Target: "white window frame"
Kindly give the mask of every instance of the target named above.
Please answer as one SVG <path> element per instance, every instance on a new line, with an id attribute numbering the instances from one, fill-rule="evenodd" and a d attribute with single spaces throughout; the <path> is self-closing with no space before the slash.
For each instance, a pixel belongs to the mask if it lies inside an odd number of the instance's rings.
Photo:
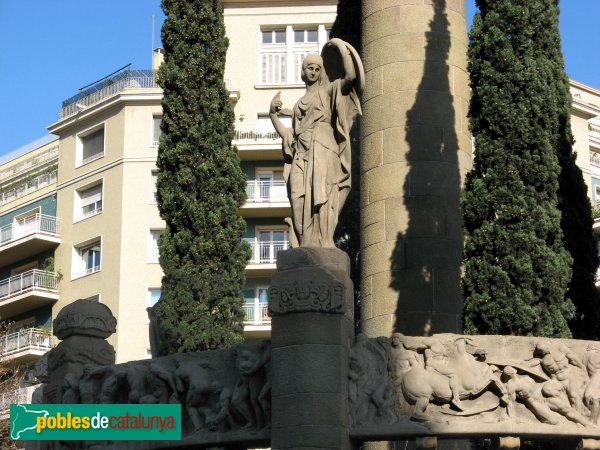
<path id="1" fill-rule="evenodd" d="M 158 169 L 151 169 L 149 173 L 148 194 L 148 204 L 157 204 L 157 197 L 156 199 L 157 191 L 157 185 Z"/>
<path id="2" fill-rule="evenodd" d="M 153 147 L 158 147 L 159 145 L 160 136 L 162 135 L 162 131 L 160 128 L 160 123 L 162 120 L 163 114 L 161 113 L 153 113 L 152 115 L 151 128 L 151 135 L 150 140 L 152 148 Z M 158 139 L 156 139 L 155 126 L 156 120 L 158 119 L 159 120 L 158 125 Z"/>
<path id="3" fill-rule="evenodd" d="M 152 293 L 158 291 L 160 294 L 158 298 L 157 302 L 159 301 L 162 294 L 161 289 L 162 288 L 149 288 L 147 289 L 146 302 L 146 308 L 148 308 L 154 306 L 152 303 Z M 150 324 L 150 319 L 147 313 L 146 315 L 146 324 Z"/>
<path id="4" fill-rule="evenodd" d="M 72 279 L 81 278 L 101 271 L 102 265 L 102 236 L 99 236 L 77 244 L 73 247 Z M 91 267 L 87 267 L 87 260 L 86 251 L 98 245 L 99 259 L 99 264 Z"/>
<path id="5" fill-rule="evenodd" d="M 102 213 L 104 206 L 104 178 L 100 178 L 100 179 L 79 188 L 74 191 L 73 214 L 73 219 L 74 223 L 94 216 Z M 87 203 L 86 206 L 93 204 L 96 204 L 96 208 L 91 212 L 86 214 L 83 210 L 84 206 L 83 194 L 87 193 L 91 190 L 97 188 L 100 187 L 99 199 L 100 205 L 97 205 L 98 201 Z"/>
<path id="6" fill-rule="evenodd" d="M 286 85 L 303 85 L 300 72 L 303 59 L 308 53 L 320 53 L 329 35 L 331 24 L 295 24 L 283 26 L 266 25 L 258 27 L 258 72 L 257 76 L 258 86 Z M 281 31 L 284 27 L 286 36 L 285 43 L 269 43 L 263 44 L 262 39 L 263 32 L 276 31 Z M 317 42 L 295 42 L 295 31 L 303 31 L 306 40 L 307 31 L 317 30 Z M 268 64 L 274 65 L 275 55 L 285 58 L 285 63 L 281 66 L 285 68 L 285 75 L 281 73 L 276 77 L 277 70 Z"/>
<path id="7" fill-rule="evenodd" d="M 104 122 L 91 128 L 90 128 L 76 135 L 76 155 L 75 168 L 80 167 L 104 157 L 106 149 L 106 127 Z M 100 131 L 101 129 L 103 132 L 103 140 L 102 151 L 88 157 L 84 161 L 83 155 L 84 143 L 84 139 Z"/>
<path id="8" fill-rule="evenodd" d="M 153 264 L 158 264 L 160 255 L 159 253 L 158 242 L 160 235 L 164 230 L 163 228 L 154 228 L 149 230 L 148 243 L 147 262 Z M 153 236 L 157 235 L 156 240 Z"/>
<path id="9" fill-rule="evenodd" d="M 266 241 L 262 241 L 258 238 L 261 232 L 282 232 L 287 233 L 287 244 L 285 244 L 281 250 L 285 250 L 290 248 L 289 227 L 285 225 L 275 225 L 271 226 L 257 226 L 255 229 L 255 252 L 254 254 L 255 258 L 254 262 L 260 264 L 276 263 L 275 247 L 273 244 L 269 245 L 269 258 L 262 258 L 261 255 L 263 253 L 261 247 L 261 242 L 268 242 L 272 243 L 280 241 L 273 241 L 272 234 L 270 240 Z"/>
<path id="10" fill-rule="evenodd" d="M 260 285 L 254 287 L 254 297 L 252 303 L 244 301 L 244 306 L 248 307 L 252 306 L 252 315 L 254 320 L 248 320 L 244 319 L 244 323 L 247 325 L 264 325 L 268 322 L 263 319 L 263 306 L 268 309 L 268 300 L 261 303 L 259 293 L 259 291 L 264 290 L 268 291 L 269 287 L 268 285 Z M 257 321 L 257 317 L 259 318 Z"/>

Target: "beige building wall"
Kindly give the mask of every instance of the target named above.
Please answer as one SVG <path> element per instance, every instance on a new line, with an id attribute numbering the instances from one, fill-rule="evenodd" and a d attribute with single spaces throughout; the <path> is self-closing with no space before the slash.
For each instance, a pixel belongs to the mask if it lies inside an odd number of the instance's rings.
<path id="1" fill-rule="evenodd" d="M 260 2 L 261 6 L 256 6 L 256 2 L 223 1 L 225 26 L 229 42 L 225 74 L 229 90 L 240 90 L 240 98 L 235 107 L 236 121 L 236 129 L 256 130 L 256 114 L 268 114 L 271 99 L 280 90 L 284 107 L 291 108 L 303 94 L 305 87 L 303 83 L 277 85 L 273 84 L 261 84 L 259 80 L 260 69 L 259 58 L 262 29 L 280 29 L 287 26 L 306 27 L 312 28 L 322 24 L 322 30 L 331 28 L 336 16 L 337 0 L 283 2 L 275 0 Z"/>
<path id="2" fill-rule="evenodd" d="M 0 185 L 3 193 L 11 189 L 11 187 L 20 185 L 30 176 L 35 176 L 39 173 L 43 172 L 47 172 L 50 167 L 57 165 L 58 161 L 58 137 L 56 139 L 21 155 L 0 165 Z M 19 196 L 15 195 L 14 199 L 6 200 L 0 194 L 0 215 L 17 209 L 28 204 L 53 193 L 56 188 L 56 178 L 54 181 L 36 190 L 30 190 Z"/>
<path id="3" fill-rule="evenodd" d="M 164 228 L 156 204 L 150 200 L 151 172 L 155 167 L 157 148 L 152 142 L 152 116 L 161 114 L 160 101 L 162 94 L 157 88 L 153 93 L 148 89 L 143 92 L 125 91 L 112 103 L 96 106 L 77 114 L 76 120 L 67 118 L 49 127 L 61 136 L 60 168 L 58 186 L 58 211 L 63 220 L 63 241 L 56 253 L 57 268 L 64 276 L 60 286 L 60 299 L 55 308 L 55 312 L 74 300 L 99 295 L 100 301 L 108 306 L 118 319 L 118 332 L 109 339 L 117 352 L 117 363 L 144 358 L 149 347 L 146 306 L 149 288 L 159 288 L 162 274 L 159 264 L 149 261 L 150 231 Z M 77 165 L 78 136 L 99 126 L 104 126 L 104 156 L 84 165 Z M 77 217 L 77 201 L 78 191 L 102 182 L 102 212 L 83 219 Z M 101 257 L 100 270 L 83 276 L 77 272 L 77 248 L 96 239 L 101 239 Z"/>

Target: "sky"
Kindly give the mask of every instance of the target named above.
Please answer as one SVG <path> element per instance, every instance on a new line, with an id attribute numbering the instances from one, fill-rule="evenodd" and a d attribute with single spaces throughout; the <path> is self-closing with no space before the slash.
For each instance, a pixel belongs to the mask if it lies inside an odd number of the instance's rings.
<path id="1" fill-rule="evenodd" d="M 159 0 L 0 0 L 0 96 L 3 106 L 0 110 L 0 157 L 47 134 L 46 127 L 58 120 L 62 101 L 74 95 L 83 87 L 128 64 L 134 69 L 151 69 L 152 48 L 160 45 L 160 28 L 164 19 Z M 567 75 L 576 80 L 600 89 L 600 59 L 597 45 L 600 41 L 600 0 L 561 0 L 561 15 L 560 28 Z M 468 27 L 476 10 L 474 0 L 466 0 Z"/>

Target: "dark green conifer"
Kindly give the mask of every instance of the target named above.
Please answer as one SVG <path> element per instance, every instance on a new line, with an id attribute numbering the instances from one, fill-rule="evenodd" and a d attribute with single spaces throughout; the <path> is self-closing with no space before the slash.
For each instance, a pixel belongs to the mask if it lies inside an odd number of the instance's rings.
<path id="1" fill-rule="evenodd" d="M 465 297 L 464 324 L 466 333 L 529 335 L 567 337 L 571 335 L 567 323 L 573 315 L 573 303 L 564 297 L 571 276 L 572 259 L 564 247 L 557 193 L 561 169 L 556 147 L 558 131 L 560 127 L 558 112 L 564 100 L 555 87 L 556 61 L 547 54 L 546 46 L 555 44 L 555 40 L 547 41 L 556 16 L 556 0 L 476 0 L 479 11 L 473 22 L 469 54 L 472 95 L 469 114 L 471 131 L 475 139 L 474 169 L 468 174 L 462 201 L 466 234 L 464 291 Z"/>
<path id="2" fill-rule="evenodd" d="M 164 92 L 162 130 L 157 163 L 159 170 L 157 189 L 159 210 L 167 225 L 159 241 L 160 262 L 164 272 L 161 299 L 156 310 L 162 336 L 161 354 L 219 348 L 228 346 L 241 339 L 243 314 L 241 289 L 244 281 L 244 270 L 249 254 L 248 246 L 241 239 L 246 224 L 236 212 L 245 199 L 245 179 L 241 170 L 236 149 L 231 147 L 234 117 L 223 78 L 228 41 L 225 35 L 221 6 L 219 0 L 163 0 L 162 5 L 166 18 L 162 30 L 165 59 L 159 70 L 158 81 Z"/>

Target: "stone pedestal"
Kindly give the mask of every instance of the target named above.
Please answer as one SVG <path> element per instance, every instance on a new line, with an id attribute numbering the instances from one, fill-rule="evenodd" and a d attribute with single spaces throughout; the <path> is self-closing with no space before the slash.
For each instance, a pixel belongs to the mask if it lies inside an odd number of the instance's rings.
<path id="1" fill-rule="evenodd" d="M 463 239 L 459 198 L 461 183 L 472 162 L 467 116 L 469 97 L 469 78 L 467 72 L 467 39 L 464 0 L 362 0 L 363 59 L 366 79 L 363 101 L 363 134 L 361 158 L 361 196 L 363 331 L 369 336 L 389 336 L 393 330 L 419 336 L 442 332 L 460 333 L 462 305 L 460 279 Z"/>
<path id="2" fill-rule="evenodd" d="M 296 248 L 279 253 L 277 263 L 278 272 L 273 275 L 269 296 L 269 308 L 272 318 L 272 411 L 278 411 L 272 415 L 271 448 L 282 449 L 323 448 L 350 449 L 348 394 L 348 352 L 354 337 L 353 325 L 353 289 L 349 274 L 349 259 L 346 253 L 336 249 Z"/>

